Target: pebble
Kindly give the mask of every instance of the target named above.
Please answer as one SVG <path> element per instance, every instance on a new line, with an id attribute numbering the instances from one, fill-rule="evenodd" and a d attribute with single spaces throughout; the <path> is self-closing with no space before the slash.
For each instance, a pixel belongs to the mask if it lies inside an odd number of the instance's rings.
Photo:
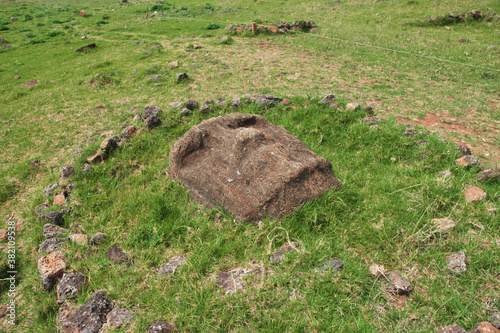
<path id="1" fill-rule="evenodd" d="M 98 245 L 103 244 L 107 236 L 105 233 L 98 232 L 97 234 L 96 234 L 90 239 L 89 244 L 92 245 Z"/>
<path id="2" fill-rule="evenodd" d="M 447 262 L 448 260 L 447 266 L 451 271 L 455 273 L 459 273 L 459 274 L 464 272 L 467 270 L 466 259 L 465 253 L 462 251 L 458 251 L 447 256 Z"/>
<path id="3" fill-rule="evenodd" d="M 474 186 L 470 186 L 464 190 L 465 197 L 466 201 L 473 203 L 480 201 L 486 198 L 486 194 L 481 188 Z"/>
<path id="4" fill-rule="evenodd" d="M 109 312 L 106 317 L 108 327 L 112 328 L 119 328 L 135 320 L 136 319 L 136 315 L 129 310 L 125 308 L 120 309 L 116 308 Z"/>
<path id="5" fill-rule="evenodd" d="M 341 271 L 343 267 L 343 263 L 341 259 L 336 258 L 329 261 L 322 265 L 318 268 L 318 271 L 322 272 L 326 272 L 330 271 L 333 273 L 339 272 Z"/>
<path id="6" fill-rule="evenodd" d="M 161 275 L 166 276 L 175 273 L 176 269 L 186 264 L 187 262 L 186 258 L 182 256 L 178 256 L 171 258 L 167 263 L 161 266 L 158 270 L 158 274 Z"/>
<path id="7" fill-rule="evenodd" d="M 401 277 L 399 273 L 395 271 L 391 271 L 388 275 L 388 277 L 389 281 L 392 286 L 392 293 L 400 295 L 405 295 L 410 293 L 413 289 L 411 285 L 408 281 Z"/>
<path id="8" fill-rule="evenodd" d="M 295 242 L 291 242 L 283 245 L 281 249 L 275 252 L 270 256 L 269 260 L 273 263 L 281 263 L 284 257 L 285 253 L 289 252 L 293 252 L 295 249 L 299 247 L 299 244 Z"/>

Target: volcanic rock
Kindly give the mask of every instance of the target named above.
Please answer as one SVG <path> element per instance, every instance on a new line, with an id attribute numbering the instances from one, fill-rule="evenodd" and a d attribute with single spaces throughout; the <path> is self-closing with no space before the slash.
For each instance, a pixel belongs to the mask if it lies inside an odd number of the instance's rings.
<path id="1" fill-rule="evenodd" d="M 52 238 L 47 239 L 40 245 L 39 249 L 39 253 L 47 252 L 49 253 L 54 251 L 60 248 L 67 240 L 67 239 L 56 238 L 54 237 Z"/>
<path id="2" fill-rule="evenodd" d="M 67 258 L 65 254 L 59 251 L 56 251 L 51 253 L 45 257 L 40 258 L 38 261 L 38 269 L 41 276 L 42 287 L 47 290 L 51 289 L 55 284 L 57 278 L 61 277 L 64 272 L 66 268 Z"/>
<path id="3" fill-rule="evenodd" d="M 106 317 L 113 307 L 112 303 L 105 295 L 102 291 L 97 291 L 89 300 L 86 304 L 78 307 L 74 310 L 71 313 L 66 319 L 63 324 L 64 333 L 97 333 L 101 331 L 102 326 L 106 321 Z"/>
<path id="4" fill-rule="evenodd" d="M 63 303 L 67 299 L 74 297 L 78 294 L 82 292 L 83 287 L 87 285 L 88 281 L 87 277 L 81 274 L 64 274 L 61 280 L 57 286 L 57 291 L 58 303 Z"/>
<path id="5" fill-rule="evenodd" d="M 467 331 L 463 329 L 463 328 L 456 324 L 455 324 L 448 326 L 444 327 L 437 332 L 439 333 L 467 333 Z"/>
<path id="6" fill-rule="evenodd" d="M 399 273 L 395 271 L 391 271 L 388 276 L 389 281 L 392 287 L 392 293 L 401 295 L 408 294 L 413 290 L 412 286 L 411 285 L 408 281 L 401 277 Z"/>
<path id="7" fill-rule="evenodd" d="M 178 257 L 173 257 L 170 261 L 163 265 L 158 269 L 158 274 L 166 276 L 175 272 L 175 270 L 181 266 L 186 264 L 186 258 L 181 256 L 176 256 Z"/>
<path id="8" fill-rule="evenodd" d="M 129 259 L 126 254 L 122 249 L 115 245 L 114 245 L 110 247 L 106 253 L 106 255 L 113 263 L 117 264 L 128 263 Z"/>
<path id="9" fill-rule="evenodd" d="M 476 180 L 478 182 L 484 182 L 488 180 L 493 181 L 500 181 L 500 168 L 493 168 L 484 171 L 479 174 Z"/>
<path id="10" fill-rule="evenodd" d="M 473 203 L 480 201 L 486 198 L 486 194 L 481 188 L 474 186 L 470 186 L 464 190 L 465 197 L 466 201 Z"/>
<path id="11" fill-rule="evenodd" d="M 94 245 L 98 245 L 103 244 L 107 236 L 105 233 L 102 233 L 98 232 L 90 239 L 89 244 Z"/>
<path id="12" fill-rule="evenodd" d="M 174 326 L 171 324 L 165 321 L 158 321 L 153 324 L 148 326 L 146 329 L 146 331 L 153 333 L 169 333 L 174 332 Z"/>
<path id="13" fill-rule="evenodd" d="M 57 225 L 62 225 L 64 221 L 63 220 L 63 215 L 56 211 L 49 211 L 42 214 L 41 215 L 40 219 L 43 221 Z"/>
<path id="14" fill-rule="evenodd" d="M 295 242 L 291 242 L 289 243 L 285 243 L 280 250 L 277 251 L 272 254 L 269 259 L 273 263 L 279 263 L 283 260 L 285 253 L 289 252 L 293 252 L 295 249 L 299 247 L 299 244 Z"/>
<path id="15" fill-rule="evenodd" d="M 318 269 L 319 272 L 326 272 L 331 271 L 332 273 L 339 272 L 341 271 L 343 267 L 343 263 L 341 259 L 336 258 L 329 261 L 320 266 Z"/>
<path id="16" fill-rule="evenodd" d="M 458 251 L 447 256 L 447 262 L 448 260 L 447 266 L 452 272 L 457 273 L 462 273 L 466 271 L 467 270 L 466 259 L 465 253 L 462 251 Z"/>
<path id="17" fill-rule="evenodd" d="M 458 165 L 465 168 L 465 167 L 469 167 L 474 166 L 479 164 L 479 162 L 477 158 L 475 156 L 471 155 L 466 155 L 459 158 L 454 162 Z"/>
<path id="18" fill-rule="evenodd" d="M 316 154 L 300 140 L 281 127 L 272 125 L 259 115 L 234 113 L 224 117 L 212 118 L 192 127 L 173 147 L 169 156 L 170 166 L 168 170 L 170 178 L 179 178 L 188 189 L 193 199 L 209 207 L 224 206 L 237 220 L 250 221 L 260 221 L 264 216 L 277 217 L 291 212 L 306 201 L 312 199 L 333 188 L 340 189 L 341 184 L 331 171 L 331 163 Z"/>
<path id="19" fill-rule="evenodd" d="M 125 308 L 119 309 L 116 308 L 109 312 L 106 317 L 107 319 L 107 325 L 111 328 L 119 328 L 136 319 L 136 315 L 132 313 L 133 312 Z"/>
<path id="20" fill-rule="evenodd" d="M 323 99 L 318 102 L 318 104 L 331 104 L 336 99 L 335 96 L 330 94 L 330 95 L 325 96 Z"/>

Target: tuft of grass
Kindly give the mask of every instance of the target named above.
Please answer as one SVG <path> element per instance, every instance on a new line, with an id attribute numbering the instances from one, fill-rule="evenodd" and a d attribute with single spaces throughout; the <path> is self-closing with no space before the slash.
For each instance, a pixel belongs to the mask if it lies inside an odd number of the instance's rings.
<path id="1" fill-rule="evenodd" d="M 29 33 L 25 35 L 27 36 L 25 37 L 29 38 L 33 38 L 37 36 L 33 33 Z"/>
<path id="2" fill-rule="evenodd" d="M 168 11 L 170 8 L 170 4 L 153 4 L 151 7 L 151 11 Z"/>
<path id="3" fill-rule="evenodd" d="M 110 22 L 103 20 L 100 20 L 96 21 L 96 24 L 100 25 L 103 24 L 107 24 Z"/>
<path id="4" fill-rule="evenodd" d="M 23 20 L 25 22 L 33 20 L 33 16 L 32 16 L 29 14 L 25 14 Z"/>
<path id="5" fill-rule="evenodd" d="M 45 24 L 41 22 L 39 22 L 35 25 L 38 27 L 42 27 L 46 25 Z"/>
<path id="6" fill-rule="evenodd" d="M 26 43 L 29 44 L 39 44 L 47 42 L 44 40 L 46 39 L 38 38 L 33 38 L 35 39 L 31 39 Z"/>
<path id="7" fill-rule="evenodd" d="M 219 24 L 215 23 L 209 23 L 209 24 L 205 26 L 206 31 L 207 30 L 211 30 L 218 29 L 221 27 Z"/>
<path id="8" fill-rule="evenodd" d="M 64 34 L 64 32 L 62 31 L 55 30 L 57 31 L 51 31 L 47 33 L 47 36 L 51 37 L 55 37 L 59 35 Z"/>
<path id="9" fill-rule="evenodd" d="M 10 30 L 8 26 L 4 25 L 0 25 L 0 31 L 5 31 Z"/>

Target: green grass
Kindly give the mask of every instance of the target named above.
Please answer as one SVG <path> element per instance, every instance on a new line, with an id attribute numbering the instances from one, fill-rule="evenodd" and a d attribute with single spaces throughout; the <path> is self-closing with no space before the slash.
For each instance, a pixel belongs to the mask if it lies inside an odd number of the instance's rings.
<path id="1" fill-rule="evenodd" d="M 68 202 L 74 212 L 65 217 L 64 226 L 80 222 L 90 238 L 98 231 L 109 235 L 105 243 L 95 248 L 69 243 L 62 248 L 69 258 L 69 271 L 87 275 L 92 283 L 73 303 L 80 306 L 97 290 L 106 290 L 119 307 L 127 307 L 137 315 L 137 321 L 116 332 L 144 332 L 147 326 L 160 319 L 173 322 L 179 332 L 432 332 L 455 322 L 468 330 L 499 309 L 499 302 L 486 305 L 488 298 L 499 297 L 500 187 L 498 181 L 480 184 L 488 198 L 474 205 L 464 201 L 463 188 L 474 184 L 479 169 L 464 170 L 455 165 L 457 143 L 466 142 L 486 167 L 498 166 L 500 105 L 498 21 L 470 21 L 451 25 L 426 24 L 426 18 L 475 9 L 500 11 L 500 4 L 490 0 L 435 3 L 431 1 L 349 1 L 220 2 L 207 3 L 190 0 L 175 4 L 127 3 L 112 1 L 33 1 L 26 5 L 0 0 L 0 27 L 8 28 L 0 34 L 12 48 L 1 49 L 0 74 L 0 206 L 1 220 L 13 213 L 24 225 L 17 237 L 18 332 L 54 332 L 58 307 L 55 293 L 42 290 L 36 263 L 44 225 L 34 217 L 34 207 L 49 199 L 42 194 L 45 186 L 60 181 L 60 165 L 70 161 L 78 172 L 68 181 L 76 184 Z M 343 184 L 343 190 L 329 192 L 281 219 L 267 219 L 256 224 L 238 223 L 224 210 L 199 208 L 180 184 L 167 178 L 168 156 L 172 145 L 191 127 L 206 119 L 235 112 L 227 107 L 214 107 L 213 112 L 182 117 L 167 105 L 175 100 L 231 98 L 249 93 L 287 96 L 293 105 L 263 109 L 253 104 L 244 104 L 239 112 L 262 114 L 272 124 L 282 126 L 333 164 L 333 171 Z M 81 172 L 86 158 L 96 151 L 105 132 L 120 133 L 122 125 L 131 123 L 135 114 L 151 103 L 163 108 L 163 127 L 142 131 L 87 174 Z M 307 19 L 315 21 L 318 31 L 280 35 L 232 35 L 225 44 L 216 41 L 227 33 L 224 29 L 207 31 L 207 26 L 284 20 L 290 22 Z M 225 297 L 216 284 L 216 274 L 244 265 L 267 268 L 268 275 L 248 277 L 248 289 Z M 384 278 L 374 278 L 368 270 L 373 263 L 398 271 L 415 287 L 410 295 L 401 299 L 388 293 Z M 344 109 L 349 102 L 371 107 L 388 121 L 374 129 L 360 122 L 367 114 Z M 447 273 L 446 256 L 457 249 L 466 252 L 469 270 L 460 276 Z M 176 254 L 186 256 L 189 262 L 169 278 L 160 278 L 154 271 Z M 112 244 L 120 245 L 134 261 L 130 267 L 115 265 L 104 255 Z M 288 254 L 281 265 L 271 265 L 268 257 L 289 240 L 300 243 L 299 251 Z M 318 274 L 315 269 L 334 256 L 342 259 L 345 267 L 340 274 Z M 450 216 L 458 226 L 448 234 L 437 234 L 430 219 Z M 404 136 L 405 127 L 397 122 L 423 123 L 426 118 L 427 128 L 418 127 L 416 136 Z M 317 105 L 319 99 L 330 92 L 337 96 L 339 109 Z M 0 281 L 0 304 L 8 303 L 7 281 Z M 175 74 L 186 71 L 192 79 L 175 84 Z M 449 168 L 454 177 L 445 181 L 438 180 L 437 174 Z M 74 51 L 92 42 L 98 47 L 82 54 Z M 6 252 L 1 252 L 0 271 L 6 275 Z M 24 89 L 23 84 L 30 80 L 40 80 L 34 88 Z M 150 82 L 150 75 L 163 75 L 161 80 Z M 29 161 L 40 160 L 40 167 L 28 166 Z M 169 62 L 179 61 L 178 69 L 170 69 Z M 73 13 L 85 9 L 88 18 Z M 437 138 L 446 134 L 448 144 Z M 36 19 L 23 22 L 27 14 Z M 81 156 L 72 156 L 81 147 Z"/>

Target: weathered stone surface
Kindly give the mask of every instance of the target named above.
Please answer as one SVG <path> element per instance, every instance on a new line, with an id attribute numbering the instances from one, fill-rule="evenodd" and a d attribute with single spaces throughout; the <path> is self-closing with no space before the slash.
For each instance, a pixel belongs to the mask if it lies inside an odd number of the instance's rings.
<path id="1" fill-rule="evenodd" d="M 186 258 L 181 256 L 175 256 L 177 257 L 173 257 L 170 261 L 163 265 L 158 269 L 158 274 L 161 275 L 167 276 L 167 275 L 175 273 L 175 270 L 181 266 L 186 264 Z"/>
<path id="2" fill-rule="evenodd" d="M 131 138 L 138 133 L 139 129 L 136 127 L 132 125 L 127 127 L 122 131 L 121 136 L 121 138 L 125 139 L 129 139 Z"/>
<path id="3" fill-rule="evenodd" d="M 500 333 L 500 329 L 495 328 L 491 323 L 486 322 L 482 322 L 480 323 L 475 325 L 471 331 L 469 332 L 474 333 Z"/>
<path id="4" fill-rule="evenodd" d="M 180 112 L 181 116 L 186 117 L 190 115 L 191 114 L 191 110 L 190 110 L 187 108 L 182 108 Z"/>
<path id="5" fill-rule="evenodd" d="M 73 167 L 69 166 L 64 166 L 61 168 L 62 172 L 62 177 L 67 178 L 71 177 L 74 173 L 75 175 L 75 169 Z"/>
<path id="6" fill-rule="evenodd" d="M 115 245 L 114 245 L 110 247 L 106 253 L 106 255 L 113 263 L 118 264 L 128 263 L 129 259 L 126 254 L 122 249 Z"/>
<path id="7" fill-rule="evenodd" d="M 325 96 L 323 99 L 318 102 L 318 104 L 331 104 L 334 100 L 335 102 L 336 97 L 334 95 L 330 94 L 330 95 Z"/>
<path id="8" fill-rule="evenodd" d="M 105 139 L 101 142 L 100 149 L 103 153 L 107 154 L 112 152 L 112 151 L 116 150 L 118 141 L 118 139 L 116 136 L 112 136 L 110 137 Z"/>
<path id="9" fill-rule="evenodd" d="M 479 164 L 479 162 L 477 158 L 475 156 L 471 155 L 465 155 L 455 160 L 455 163 L 460 166 L 465 168 L 466 167 L 471 167 Z"/>
<path id="10" fill-rule="evenodd" d="M 478 181 L 476 182 L 484 182 L 488 180 L 491 181 L 500 181 L 500 168 L 494 168 L 483 171 L 479 174 L 476 180 Z"/>
<path id="11" fill-rule="evenodd" d="M 464 190 L 465 197 L 466 201 L 473 203 L 480 201 L 486 198 L 486 194 L 481 188 L 474 186 L 470 186 Z"/>
<path id="12" fill-rule="evenodd" d="M 179 108 L 183 106 L 184 104 L 185 103 L 178 101 L 176 101 L 169 104 L 170 109 L 171 108 Z"/>
<path id="13" fill-rule="evenodd" d="M 86 234 L 80 233 L 74 233 L 69 236 L 70 241 L 74 242 L 80 245 L 86 245 L 88 242 L 88 237 Z"/>
<path id="14" fill-rule="evenodd" d="M 221 287 L 225 289 L 225 294 L 227 295 L 233 293 L 238 290 L 245 289 L 247 288 L 244 282 L 244 277 L 250 275 L 261 274 L 262 270 L 258 268 L 244 268 L 240 267 L 234 269 L 230 271 L 222 272 L 219 273 L 217 279 L 217 284 Z"/>
<path id="15" fill-rule="evenodd" d="M 463 145 L 459 145 L 458 144 L 457 149 L 461 154 L 462 156 L 471 155 L 472 155 L 472 153 L 469 147 Z"/>
<path id="16" fill-rule="evenodd" d="M 199 112 L 203 114 L 207 113 L 212 111 L 212 107 L 208 105 L 202 105 L 204 106 L 200 107 Z"/>
<path id="17" fill-rule="evenodd" d="M 64 322 L 71 313 L 71 312 L 74 308 L 73 304 L 69 302 L 64 302 L 59 308 L 58 313 L 56 319 L 56 323 L 58 331 L 56 332 L 64 332 L 63 329 L 63 324 Z"/>
<path id="18" fill-rule="evenodd" d="M 165 321 L 158 321 L 153 324 L 148 326 L 145 330 L 152 333 L 170 333 L 174 332 L 174 325 L 171 324 Z"/>
<path id="19" fill-rule="evenodd" d="M 267 30 L 272 33 L 277 33 L 278 31 L 278 27 L 276 26 L 269 26 L 268 25 Z"/>
<path id="20" fill-rule="evenodd" d="M 169 67 L 173 69 L 173 68 L 177 68 L 179 66 L 179 62 L 177 61 L 173 61 L 169 63 Z"/>
<path id="21" fill-rule="evenodd" d="M 158 116 L 162 114 L 163 112 L 161 108 L 155 105 L 150 105 L 152 106 L 146 106 L 144 111 L 143 114 L 143 118 L 145 119 L 153 115 L 156 116 Z"/>
<path id="22" fill-rule="evenodd" d="M 37 80 L 29 80 L 31 81 L 27 81 L 23 86 L 24 89 L 26 89 L 34 87 L 38 84 L 39 81 Z"/>
<path id="23" fill-rule="evenodd" d="M 299 243 L 293 242 L 288 243 L 288 242 L 283 245 L 281 249 L 273 253 L 269 258 L 272 263 L 279 263 L 283 261 L 284 255 L 288 252 L 292 252 L 297 248 L 299 247 Z"/>
<path id="24" fill-rule="evenodd" d="M 93 155 L 88 158 L 86 160 L 88 164 L 93 164 L 98 163 L 107 159 L 107 155 L 104 153 L 100 151 L 98 151 Z"/>
<path id="25" fill-rule="evenodd" d="M 444 327 L 437 332 L 439 333 L 467 333 L 467 331 L 463 329 L 463 328 L 456 324 L 455 324 L 448 326 Z"/>
<path id="26" fill-rule="evenodd" d="M 399 273 L 395 271 L 391 271 L 388 275 L 388 278 L 390 283 L 392 287 L 392 293 L 402 295 L 409 294 L 413 289 L 411 285 L 408 281 L 401 277 Z"/>
<path id="27" fill-rule="evenodd" d="M 106 317 L 113 307 L 111 302 L 102 291 L 97 291 L 89 300 L 86 304 L 80 306 L 73 310 L 63 323 L 63 328 L 65 333 L 98 333 L 106 321 Z"/>
<path id="28" fill-rule="evenodd" d="M 217 104 L 221 107 L 227 106 L 226 105 L 226 99 L 224 98 L 218 98 L 217 100 Z"/>
<path id="29" fill-rule="evenodd" d="M 129 310 L 125 308 L 120 309 L 116 308 L 112 310 L 112 311 L 108 313 L 106 317 L 107 319 L 107 323 L 108 327 L 113 328 L 119 328 L 131 322 L 136 319 L 136 315 Z"/>
<path id="30" fill-rule="evenodd" d="M 341 259 L 337 258 L 335 258 L 325 263 L 318 268 L 318 271 L 321 272 L 333 272 L 331 273 L 339 272 L 341 271 L 343 267 L 343 263 Z"/>
<path id="31" fill-rule="evenodd" d="M 362 120 L 363 123 L 371 125 L 372 124 L 383 123 L 387 122 L 386 121 L 376 116 L 372 116 L 374 117 L 369 117 Z"/>
<path id="32" fill-rule="evenodd" d="M 62 276 L 66 268 L 67 258 L 65 254 L 59 251 L 56 251 L 51 253 L 45 257 L 40 258 L 38 261 L 38 268 L 41 278 L 42 283 L 42 287 L 47 290 L 51 289 L 56 283 L 56 279 Z"/>
<path id="33" fill-rule="evenodd" d="M 447 266 L 452 272 L 457 273 L 462 273 L 466 271 L 467 270 L 466 259 L 465 253 L 462 251 L 458 251 L 447 256 Z"/>
<path id="34" fill-rule="evenodd" d="M 67 239 L 56 238 L 54 237 L 52 238 L 47 239 L 40 245 L 39 249 L 39 253 L 43 253 L 45 252 L 49 253 L 54 251 L 60 248 L 67 240 Z"/>
<path id="35" fill-rule="evenodd" d="M 85 51 L 89 49 L 93 49 L 97 47 L 98 46 L 94 43 L 92 43 L 75 50 L 75 52 L 80 52 L 80 53 Z"/>
<path id="36" fill-rule="evenodd" d="M 442 171 L 438 173 L 438 177 L 442 179 L 443 180 L 445 180 L 452 177 L 453 176 L 450 170 L 448 169 L 443 171 Z"/>
<path id="37" fill-rule="evenodd" d="M 57 225 L 61 225 L 64 223 L 62 214 L 56 211 L 50 211 L 43 213 L 40 217 L 41 220 L 50 223 Z"/>
<path id="38" fill-rule="evenodd" d="M 107 236 L 105 233 L 98 232 L 97 234 L 96 234 L 90 239 L 89 244 L 94 245 L 98 245 L 103 244 Z"/>
<path id="39" fill-rule="evenodd" d="M 500 329 L 500 312 L 495 312 L 497 313 L 493 313 L 490 318 L 489 321 L 493 326 L 499 329 Z"/>
<path id="40" fill-rule="evenodd" d="M 67 299 L 75 297 L 78 294 L 82 292 L 83 287 L 88 284 L 88 278 L 81 274 L 64 274 L 57 286 L 57 293 L 58 303 L 63 303 Z"/>
<path id="41" fill-rule="evenodd" d="M 292 212 L 294 208 L 332 188 L 339 189 L 341 185 L 332 172 L 330 163 L 316 154 L 300 140 L 281 127 L 272 125 L 259 115 L 234 113 L 224 117 L 213 118 L 191 128 L 172 148 L 169 159 L 170 163 L 169 172 L 170 177 L 180 179 L 187 188 L 194 200 L 210 207 L 221 205 L 237 219 L 247 221 L 258 221 L 265 216 L 276 217 Z"/>
<path id="42" fill-rule="evenodd" d="M 152 128 L 160 126 L 162 123 L 162 122 L 157 116 L 153 115 L 152 115 L 147 118 L 146 119 L 144 122 L 147 128 Z"/>
<path id="43" fill-rule="evenodd" d="M 53 183 L 55 184 L 51 184 L 45 187 L 44 192 L 45 195 L 48 196 L 52 196 L 55 190 L 59 187 L 59 183 Z"/>
<path id="44" fill-rule="evenodd" d="M 50 206 L 49 202 L 48 201 L 38 205 L 35 209 L 35 215 L 37 218 L 41 218 L 41 216 Z"/>
<path id="45" fill-rule="evenodd" d="M 60 193 L 55 196 L 54 195 L 54 199 L 53 204 L 58 206 L 62 205 L 66 202 L 66 198 L 64 194 L 65 193 Z"/>
<path id="46" fill-rule="evenodd" d="M 197 101 L 193 100 L 192 101 L 191 99 L 186 102 L 185 107 L 192 111 L 193 111 L 197 108 L 199 107 L 199 103 Z"/>
<path id="47" fill-rule="evenodd" d="M 93 167 L 90 165 L 86 163 L 82 169 L 82 173 L 89 173 L 92 169 L 93 171 Z"/>
<path id="48" fill-rule="evenodd" d="M 239 107 L 241 103 L 241 99 L 238 97 L 234 97 L 230 103 L 230 107 L 234 108 L 238 108 Z"/>
<path id="49" fill-rule="evenodd" d="M 447 232 L 452 229 L 454 229 L 456 225 L 454 221 L 452 219 L 448 218 L 444 217 L 446 218 L 436 218 L 431 220 L 431 222 L 433 222 L 437 230 L 437 232 L 443 233 Z"/>
<path id="50" fill-rule="evenodd" d="M 359 104 L 357 103 L 348 103 L 345 108 L 347 109 L 345 110 L 352 111 L 356 110 L 359 106 Z"/>
<path id="51" fill-rule="evenodd" d="M 179 83 L 183 81 L 188 79 L 189 77 L 187 73 L 177 73 L 176 76 L 176 82 Z"/>

